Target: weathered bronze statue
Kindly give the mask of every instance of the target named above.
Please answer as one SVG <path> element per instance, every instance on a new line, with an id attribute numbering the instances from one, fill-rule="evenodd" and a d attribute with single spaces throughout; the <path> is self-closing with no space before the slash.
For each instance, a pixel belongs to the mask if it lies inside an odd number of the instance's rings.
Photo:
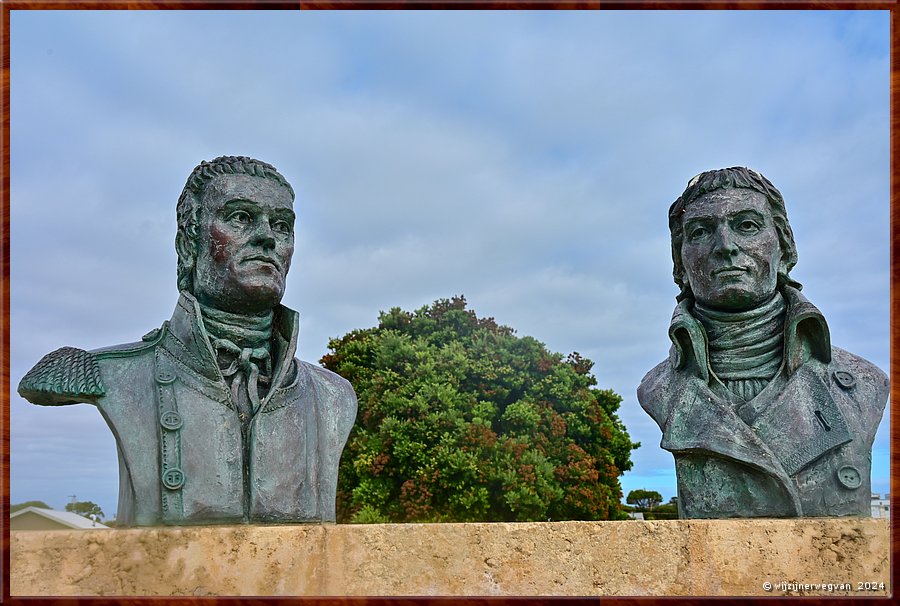
<path id="1" fill-rule="evenodd" d="M 694 518 L 870 515 L 870 473 L 872 444 L 889 392 L 887 376 L 870 362 L 831 345 L 825 317 L 800 293 L 801 286 L 788 275 L 798 260 L 781 193 L 763 176 L 744 167 L 705 172 L 694 178 L 668 211 L 675 281 L 681 289 L 669 332 L 672 343 L 669 358 L 647 373 L 638 390 L 639 402 L 663 430 L 661 446 L 675 455 L 680 517 Z"/>
<path id="2" fill-rule="evenodd" d="M 189 177 L 177 205 L 178 302 L 172 318 L 137 342 L 88 352 L 67 346 L 45 356 L 22 380 L 17 391 L 34 404 L 59 405 L 86 402 L 96 404 L 117 440 L 120 482 L 117 522 L 129 525 L 334 521 L 338 460 L 356 416 L 357 402 L 351 385 L 336 374 L 295 358 L 299 314 L 281 305 L 294 247 L 293 188 L 271 165 L 245 157 L 222 157 L 198 165 Z"/>

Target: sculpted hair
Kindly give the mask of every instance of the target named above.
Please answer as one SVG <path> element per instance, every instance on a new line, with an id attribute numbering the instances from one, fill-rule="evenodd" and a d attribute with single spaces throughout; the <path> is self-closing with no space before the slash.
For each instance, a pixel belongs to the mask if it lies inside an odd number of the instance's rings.
<path id="1" fill-rule="evenodd" d="M 295 197 L 294 190 L 282 175 L 270 164 L 244 156 L 222 156 L 209 161 L 202 161 L 192 172 L 188 178 L 177 204 L 177 229 L 175 242 L 177 255 L 177 279 L 179 291 L 193 292 L 193 271 L 196 255 L 200 201 L 206 185 L 216 177 L 237 174 L 249 175 L 272 180 L 289 190 L 293 202 Z"/>
<path id="2" fill-rule="evenodd" d="M 704 172 L 691 179 L 683 193 L 669 208 L 669 227 L 671 235 L 671 248 L 674 267 L 673 272 L 674 281 L 680 288 L 680 293 L 676 298 L 680 301 L 693 295 L 685 276 L 685 271 L 681 257 L 683 238 L 682 216 L 686 208 L 698 198 L 708 193 L 721 189 L 736 188 L 749 189 L 763 194 L 769 203 L 780 245 L 784 265 L 778 271 L 778 288 L 788 285 L 801 290 L 802 285 L 791 278 L 788 273 L 796 265 L 798 258 L 793 234 L 787 216 L 784 201 L 781 193 L 767 178 L 752 169 L 741 167 L 734 167 Z"/>

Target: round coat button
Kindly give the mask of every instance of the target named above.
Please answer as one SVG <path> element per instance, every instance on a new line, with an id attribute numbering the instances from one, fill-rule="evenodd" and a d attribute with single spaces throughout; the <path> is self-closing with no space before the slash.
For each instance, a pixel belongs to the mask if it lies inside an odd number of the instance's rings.
<path id="1" fill-rule="evenodd" d="M 174 490 L 181 488 L 184 483 L 184 473 L 178 468 L 171 468 L 162 473 L 162 483 L 167 489 Z"/>
<path id="2" fill-rule="evenodd" d="M 175 377 L 174 373 L 166 370 L 162 370 L 157 373 L 156 380 L 158 384 L 165 385 L 170 384 L 175 381 Z"/>
<path id="3" fill-rule="evenodd" d="M 850 373 L 846 371 L 835 371 L 833 375 L 839 386 L 846 390 L 852 388 L 855 384 L 855 380 L 854 376 Z"/>
<path id="4" fill-rule="evenodd" d="M 848 489 L 855 489 L 860 487 L 862 483 L 862 478 L 858 469 L 853 466 L 848 465 L 840 468 L 837 473 L 838 479 L 841 485 Z"/>
<path id="5" fill-rule="evenodd" d="M 160 418 L 160 422 L 163 427 L 170 430 L 174 430 L 178 429 L 182 426 L 183 422 L 181 415 L 176 411 L 165 411 Z"/>

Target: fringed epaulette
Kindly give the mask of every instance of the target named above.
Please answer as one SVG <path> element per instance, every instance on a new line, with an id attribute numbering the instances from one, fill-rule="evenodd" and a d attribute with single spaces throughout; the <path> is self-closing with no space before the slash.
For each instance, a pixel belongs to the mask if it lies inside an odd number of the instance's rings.
<path id="1" fill-rule="evenodd" d="M 91 353 L 77 348 L 63 347 L 44 356 L 22 379 L 17 390 L 20 395 L 32 403 L 42 405 L 58 405 L 82 402 L 94 402 L 105 394 L 95 356 Z"/>

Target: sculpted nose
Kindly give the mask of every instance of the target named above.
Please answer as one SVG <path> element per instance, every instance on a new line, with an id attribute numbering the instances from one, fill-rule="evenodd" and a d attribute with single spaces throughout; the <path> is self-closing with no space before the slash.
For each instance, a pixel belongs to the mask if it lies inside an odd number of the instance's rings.
<path id="1" fill-rule="evenodd" d="M 262 220 L 257 223 L 252 239 L 252 243 L 259 245 L 265 248 L 274 248 L 276 242 L 274 234 L 268 220 Z"/>
<path id="2" fill-rule="evenodd" d="M 714 254 L 725 257 L 732 257 L 739 251 L 732 232 L 726 224 L 718 228 L 715 232 Z"/>

